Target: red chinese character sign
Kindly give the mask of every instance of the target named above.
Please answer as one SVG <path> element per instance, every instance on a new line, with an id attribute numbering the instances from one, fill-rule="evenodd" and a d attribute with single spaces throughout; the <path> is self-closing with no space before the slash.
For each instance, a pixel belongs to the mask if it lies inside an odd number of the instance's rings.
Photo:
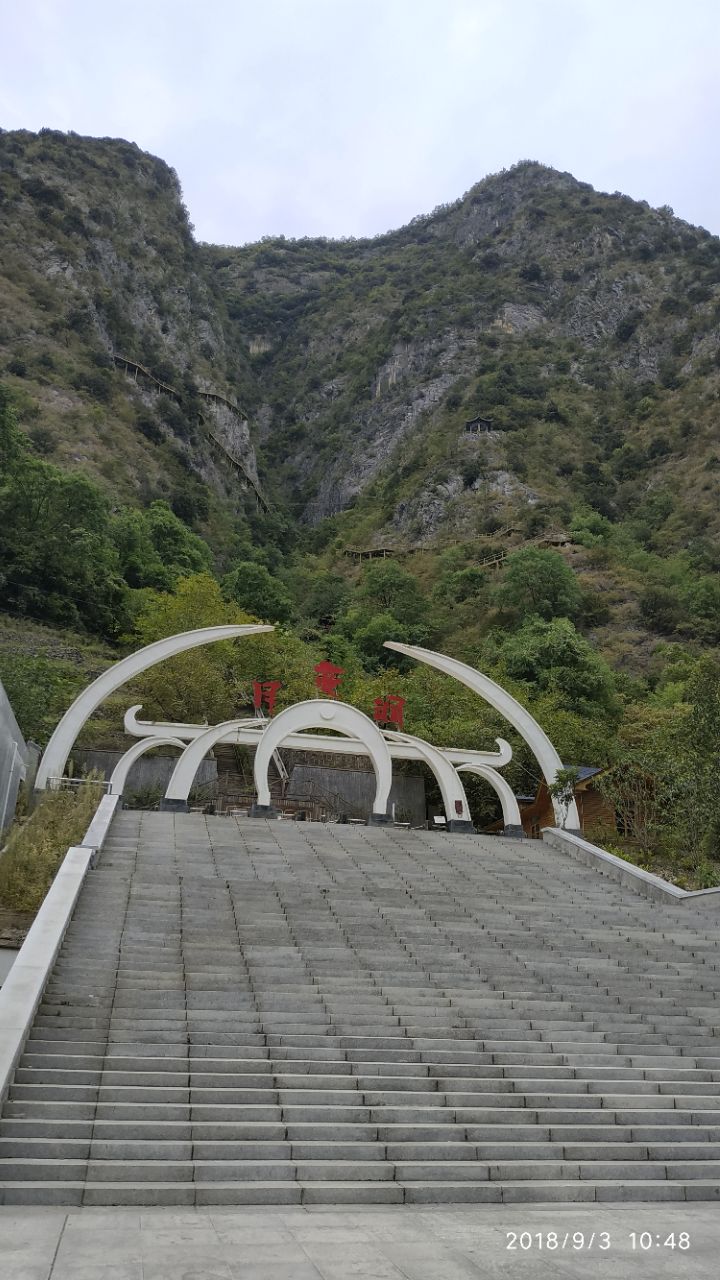
<path id="1" fill-rule="evenodd" d="M 405 699 L 397 695 L 393 694 L 377 698 L 374 703 L 374 719 L 376 723 L 396 725 L 399 729 L 403 729 L 403 723 Z"/>
<path id="2" fill-rule="evenodd" d="M 272 715 L 278 691 L 282 686 L 281 681 L 259 681 L 257 680 L 253 682 L 253 704 L 256 711 L 260 710 L 264 705 L 267 709 L 268 713 Z"/>
<path id="3" fill-rule="evenodd" d="M 345 671 L 328 660 L 324 660 L 315 666 L 315 684 L 319 691 L 327 696 L 333 697 L 337 696 L 341 676 Z"/>

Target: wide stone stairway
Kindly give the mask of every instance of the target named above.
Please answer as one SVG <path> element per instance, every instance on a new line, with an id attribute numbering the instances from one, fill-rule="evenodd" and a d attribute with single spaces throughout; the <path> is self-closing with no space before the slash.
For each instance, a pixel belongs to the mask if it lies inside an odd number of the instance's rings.
<path id="1" fill-rule="evenodd" d="M 490 837 L 125 811 L 116 817 L 96 869 L 90 872 L 0 1118 L 0 1201 L 5 1203 L 128 1204 L 418 1203 L 447 1201 L 693 1200 L 720 1199 L 720 931 L 713 919 L 689 908 L 654 903 L 541 844 Z"/>

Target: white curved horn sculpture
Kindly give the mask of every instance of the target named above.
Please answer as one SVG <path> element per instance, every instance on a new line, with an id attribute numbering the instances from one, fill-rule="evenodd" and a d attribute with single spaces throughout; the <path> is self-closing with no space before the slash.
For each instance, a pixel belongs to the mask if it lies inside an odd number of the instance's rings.
<path id="1" fill-rule="evenodd" d="M 523 836 L 523 830 L 520 812 L 516 797 L 507 781 L 491 767 L 472 763 L 457 766 L 457 773 L 466 772 L 482 778 L 492 786 L 500 799 L 503 814 L 504 834 L 514 836 Z"/>
<path id="2" fill-rule="evenodd" d="M 232 741 L 232 731 L 248 724 L 248 720 L 244 718 L 231 720 L 209 727 L 188 742 L 183 742 L 183 752 L 176 764 L 167 787 L 162 807 L 171 808 L 184 808 L 200 764 L 207 754 L 221 740 Z"/>
<path id="3" fill-rule="evenodd" d="M 122 795 L 130 771 L 135 762 L 144 754 L 154 748 L 161 746 L 171 746 L 177 748 L 181 753 L 185 748 L 185 743 L 178 738 L 166 737 L 148 737 L 135 742 L 124 754 L 117 763 L 109 781 L 109 795 Z"/>
<path id="4" fill-rule="evenodd" d="M 155 721 L 143 721 L 138 719 L 138 714 L 142 709 L 142 704 L 135 704 L 127 709 L 124 718 L 124 727 L 125 733 L 139 738 L 172 736 L 183 739 L 185 743 L 202 735 L 210 727 L 206 720 L 203 724 L 191 723 Z M 257 727 L 259 722 L 256 717 L 249 717 L 244 721 L 237 721 L 238 726 Z"/>
<path id="5" fill-rule="evenodd" d="M 255 754 L 254 775 L 257 797 L 256 810 L 271 810 L 271 798 L 268 780 L 268 767 L 273 754 L 288 735 L 310 728 L 324 727 L 360 740 L 368 750 L 376 778 L 376 790 L 370 822 L 379 825 L 389 821 L 387 811 L 392 779 L 392 763 L 387 743 L 377 726 L 363 713 L 346 703 L 320 699 L 312 699 L 289 707 L 269 722 L 262 735 Z"/>
<path id="6" fill-rule="evenodd" d="M 559 769 L 563 767 L 561 759 L 544 731 L 528 711 L 507 692 L 489 678 L 466 664 L 441 654 L 418 647 L 385 640 L 384 646 L 431 666 L 456 679 L 478 694 L 495 709 L 500 712 L 525 740 L 535 755 L 548 785 L 552 785 Z M 557 823 L 561 827 L 564 817 L 568 829 L 580 830 L 580 823 L 576 803 L 572 799 L 565 817 L 561 804 L 553 798 L 553 805 Z"/>
<path id="7" fill-rule="evenodd" d="M 153 643 L 114 664 L 103 673 L 78 696 L 58 724 L 49 741 L 42 758 L 35 781 L 35 790 L 44 790 L 50 781 L 61 777 L 69 754 L 78 735 L 84 724 L 103 701 L 124 683 L 165 659 L 199 646 L 215 642 L 274 630 L 273 625 L 249 624 L 207 627 L 174 635 Z"/>
<path id="8" fill-rule="evenodd" d="M 420 738 L 402 733 L 385 730 L 385 737 L 394 742 L 404 742 L 413 744 L 435 775 L 441 791 L 449 832 L 474 831 L 466 794 L 455 768 L 441 750 Z"/>

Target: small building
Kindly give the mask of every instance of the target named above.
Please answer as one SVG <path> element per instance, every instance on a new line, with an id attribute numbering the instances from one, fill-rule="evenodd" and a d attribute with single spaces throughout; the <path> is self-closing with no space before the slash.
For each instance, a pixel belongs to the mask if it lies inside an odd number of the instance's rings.
<path id="1" fill-rule="evenodd" d="M 578 768 L 578 777 L 574 788 L 580 823 L 580 829 L 584 833 L 601 825 L 616 830 L 616 819 L 614 808 L 597 787 L 597 780 L 604 771 L 601 767 L 564 765 L 563 768 Z M 554 827 L 556 823 L 553 805 L 546 781 L 542 779 L 534 797 L 518 796 L 518 800 L 524 834 L 532 838 L 540 838 L 543 827 Z"/>
<path id="2" fill-rule="evenodd" d="M 492 429 L 493 421 L 492 417 L 477 416 L 472 419 L 465 422 L 465 433 L 476 435 L 481 433 L 488 432 Z"/>
<path id="3" fill-rule="evenodd" d="M 396 548 L 384 547 L 374 547 L 361 549 L 347 548 L 343 551 L 345 555 L 357 561 L 382 558 L 383 559 L 395 557 L 398 554 Z"/>
<path id="4" fill-rule="evenodd" d="M 537 545 L 544 548 L 557 548 L 566 547 L 572 545 L 572 538 L 570 534 L 564 531 L 550 530 L 538 536 L 536 540 Z"/>

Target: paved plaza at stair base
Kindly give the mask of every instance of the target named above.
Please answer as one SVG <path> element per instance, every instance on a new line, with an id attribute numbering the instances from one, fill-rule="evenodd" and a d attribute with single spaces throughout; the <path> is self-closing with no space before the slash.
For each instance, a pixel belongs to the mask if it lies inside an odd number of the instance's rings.
<path id="1" fill-rule="evenodd" d="M 76 1209 L 0 1208 L 0 1280 L 349 1280 L 592 1280 L 611 1276 L 626 1280 L 717 1280 L 718 1206 L 710 1205 L 544 1205 L 360 1207 L 341 1209 L 331 1207 L 163 1209 Z M 688 1233 L 689 1249 L 655 1244 L 668 1239 L 670 1233 Z M 532 1248 L 522 1249 L 516 1241 L 521 1237 L 532 1236 Z M 549 1232 L 558 1235 L 558 1248 L 547 1247 Z"/>
<path id="2" fill-rule="evenodd" d="M 683 1204 L 720 1199 L 720 939 L 715 921 L 686 907 L 656 903 L 539 842 L 479 836 L 124 811 L 116 816 L 96 868 L 89 873 L 0 1118 L 0 1204 L 11 1205 L 150 1207 L 433 1205 L 598 1207 L 607 1203 L 663 1201 L 676 1217 Z"/>

